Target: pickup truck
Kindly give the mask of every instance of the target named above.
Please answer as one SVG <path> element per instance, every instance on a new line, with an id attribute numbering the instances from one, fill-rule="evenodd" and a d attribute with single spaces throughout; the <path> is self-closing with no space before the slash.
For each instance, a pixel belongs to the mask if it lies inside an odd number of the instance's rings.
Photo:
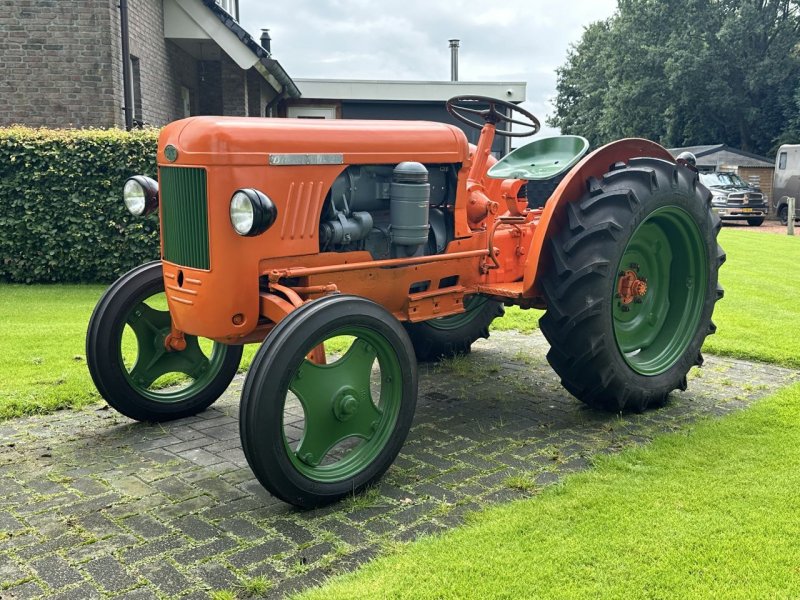
<path id="1" fill-rule="evenodd" d="M 764 196 L 760 189 L 750 186 L 736 174 L 720 172 L 700 173 L 700 182 L 712 192 L 712 207 L 722 220 L 746 220 L 749 226 L 760 226 L 763 222 L 768 213 L 768 205 Z"/>

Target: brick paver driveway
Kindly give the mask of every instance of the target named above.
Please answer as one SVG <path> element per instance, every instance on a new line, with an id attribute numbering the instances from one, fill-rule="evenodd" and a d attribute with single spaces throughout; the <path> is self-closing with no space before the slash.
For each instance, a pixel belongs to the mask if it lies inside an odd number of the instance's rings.
<path id="1" fill-rule="evenodd" d="M 366 561 L 390 544 L 457 525 L 467 511 L 530 494 L 569 472 L 586 468 L 592 455 L 647 441 L 655 433 L 679 429 L 701 416 L 726 414 L 797 378 L 799 373 L 771 366 L 709 357 L 704 368 L 691 374 L 689 392 L 675 393 L 667 407 L 640 415 L 611 416 L 585 408 L 565 392 L 544 359 L 546 344 L 539 334 L 494 333 L 490 340 L 477 343 L 470 357 L 422 368 L 419 402 L 414 427 L 400 457 L 375 490 L 322 510 L 301 512 L 270 497 L 253 478 L 238 444 L 237 406 L 241 377 L 215 407 L 196 417 L 164 425 L 140 425 L 103 408 L 0 423 L 0 598 L 185 597 L 207 598 L 212 591 L 226 589 L 245 595 L 243 584 L 260 575 L 273 582 L 269 595 L 279 597 Z M 509 476 L 522 474 L 535 489 L 512 489 Z"/>

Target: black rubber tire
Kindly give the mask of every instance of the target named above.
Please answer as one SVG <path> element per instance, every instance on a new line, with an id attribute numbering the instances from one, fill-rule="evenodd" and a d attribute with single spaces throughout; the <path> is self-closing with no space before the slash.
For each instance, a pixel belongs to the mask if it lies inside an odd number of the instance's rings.
<path id="1" fill-rule="evenodd" d="M 404 329 L 394 316 L 376 303 L 358 296 L 335 295 L 321 298 L 299 307 L 278 323 L 261 346 L 250 367 L 242 393 L 240 408 L 240 436 L 245 456 L 256 477 L 269 492 L 284 501 L 301 508 L 313 508 L 333 503 L 368 486 L 381 477 L 393 462 L 405 442 L 415 413 L 418 388 L 417 368 L 411 343 Z M 297 367 L 318 340 L 344 326 L 361 326 L 376 330 L 390 343 L 400 362 L 402 373 L 402 399 L 394 429 L 376 458 L 353 477 L 337 482 L 321 482 L 310 479 L 296 469 L 288 457 L 283 431 L 283 408 L 288 387 Z"/>
<path id="2" fill-rule="evenodd" d="M 753 227 L 760 226 L 762 225 L 764 221 L 764 217 L 759 217 L 757 218 L 748 218 L 747 221 L 748 225 Z"/>
<path id="3" fill-rule="evenodd" d="M 616 166 L 599 181 L 593 178 L 588 183 L 588 191 L 579 201 L 568 203 L 564 228 L 550 238 L 541 282 L 548 309 L 540 320 L 541 330 L 552 346 L 546 357 L 569 392 L 591 407 L 617 412 L 625 410 L 641 411 L 649 407 L 662 405 L 673 389 L 686 389 L 686 375 L 692 366 L 702 364 L 701 346 L 707 335 L 716 331 L 711 318 L 715 303 L 724 293 L 718 282 L 718 270 L 726 256 L 716 240 L 721 225 L 719 217 L 711 211 L 711 194 L 699 181 L 695 172 L 666 161 L 648 158 L 639 158 Z M 636 228 L 650 213 L 663 206 L 678 206 L 690 215 L 698 227 L 705 247 L 709 277 L 698 325 L 685 350 L 673 365 L 658 375 L 644 376 L 630 367 L 617 345 L 612 315 L 619 263 Z"/>
<path id="4" fill-rule="evenodd" d="M 777 216 L 780 224 L 784 226 L 788 225 L 788 205 L 782 205 L 778 210 Z"/>
<path id="5" fill-rule="evenodd" d="M 243 350 L 242 346 L 224 346 L 225 355 L 218 375 L 195 395 L 179 402 L 170 403 L 158 402 L 142 396 L 128 381 L 125 375 L 126 369 L 121 359 L 118 345 L 125 325 L 125 318 L 137 303 L 164 290 L 162 265 L 160 261 L 154 261 L 135 268 L 121 277 L 106 290 L 96 306 L 89 321 L 86 342 L 87 365 L 92 379 L 101 395 L 114 409 L 134 420 L 152 422 L 162 422 L 194 415 L 204 410 L 216 401 L 227 388 L 237 371 Z"/>
<path id="6" fill-rule="evenodd" d="M 415 323 L 405 322 L 403 324 L 412 342 L 418 362 L 427 362 L 470 353 L 472 343 L 481 338 L 489 338 L 489 327 L 493 320 L 504 315 L 504 308 L 501 302 L 482 297 L 483 302 L 474 308 L 475 313 L 473 318 L 462 326 L 456 329 L 440 329 L 435 326 L 435 320 Z"/>

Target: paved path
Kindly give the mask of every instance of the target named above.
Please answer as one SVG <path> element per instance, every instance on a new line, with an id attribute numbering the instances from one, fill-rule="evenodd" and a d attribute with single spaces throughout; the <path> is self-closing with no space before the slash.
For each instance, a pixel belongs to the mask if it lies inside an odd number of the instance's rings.
<path id="1" fill-rule="evenodd" d="M 247 597 L 243 584 L 260 575 L 271 581 L 270 596 L 277 598 L 371 559 L 389 544 L 458 525 L 468 511 L 531 494 L 569 472 L 586 468 L 592 455 L 616 451 L 628 445 L 646 442 L 656 433 L 680 429 L 697 418 L 734 411 L 799 377 L 798 373 L 778 367 L 710 357 L 702 370 L 691 373 L 689 392 L 675 394 L 667 407 L 640 415 L 615 416 L 589 410 L 565 393 L 544 359 L 546 345 L 539 334 L 494 333 L 490 340 L 477 343 L 471 356 L 422 370 L 419 404 L 414 426 L 402 453 L 376 490 L 329 508 L 301 513 L 271 497 L 255 481 L 239 448 L 236 408 L 242 381 L 238 378 L 223 399 L 202 415 L 166 425 L 140 425 L 103 408 L 0 423 L 0 598 L 206 598 L 212 591 L 226 589 Z M 528 484 L 512 490 L 510 475 L 523 475 Z"/>

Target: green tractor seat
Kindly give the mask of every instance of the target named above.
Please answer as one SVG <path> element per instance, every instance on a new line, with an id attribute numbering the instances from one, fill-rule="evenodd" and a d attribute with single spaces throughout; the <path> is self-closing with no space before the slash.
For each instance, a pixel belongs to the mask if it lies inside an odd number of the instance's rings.
<path id="1" fill-rule="evenodd" d="M 503 179 L 522 179 L 530 181 L 539 181 L 551 179 L 564 173 L 579 161 L 589 148 L 589 141 L 580 136 L 564 135 L 536 140 L 518 148 L 504 157 L 489 169 L 488 176 L 492 178 Z"/>

